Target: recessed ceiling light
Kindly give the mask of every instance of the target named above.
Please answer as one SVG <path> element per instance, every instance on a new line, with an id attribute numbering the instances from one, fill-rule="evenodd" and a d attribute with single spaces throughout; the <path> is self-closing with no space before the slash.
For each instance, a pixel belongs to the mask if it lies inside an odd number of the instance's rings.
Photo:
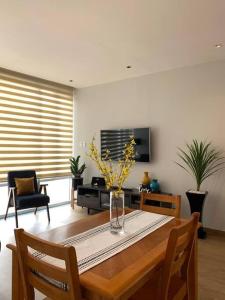
<path id="1" fill-rule="evenodd" d="M 215 45 L 216 48 L 220 48 L 223 47 L 223 43 L 219 43 Z"/>
<path id="2" fill-rule="evenodd" d="M 126 68 L 129 69 L 133 67 L 131 65 L 127 65 Z"/>

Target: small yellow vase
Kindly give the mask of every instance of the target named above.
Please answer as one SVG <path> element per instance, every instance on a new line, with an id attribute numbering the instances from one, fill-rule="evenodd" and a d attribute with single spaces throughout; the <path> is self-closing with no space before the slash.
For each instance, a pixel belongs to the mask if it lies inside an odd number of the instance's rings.
<path id="1" fill-rule="evenodd" d="M 142 180 L 142 184 L 144 185 L 148 185 L 151 181 L 151 179 L 148 174 L 148 172 L 144 172 L 144 176 Z"/>

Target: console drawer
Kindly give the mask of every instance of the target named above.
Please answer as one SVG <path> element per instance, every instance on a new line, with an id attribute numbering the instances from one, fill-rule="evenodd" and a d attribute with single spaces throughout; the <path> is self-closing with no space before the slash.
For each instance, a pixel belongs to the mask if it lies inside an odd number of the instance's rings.
<path id="1" fill-rule="evenodd" d="M 95 209 L 99 209 L 100 207 L 100 203 L 99 198 L 92 195 L 87 194 L 83 195 L 79 195 L 78 193 L 77 201 L 77 205 L 79 206 Z"/>

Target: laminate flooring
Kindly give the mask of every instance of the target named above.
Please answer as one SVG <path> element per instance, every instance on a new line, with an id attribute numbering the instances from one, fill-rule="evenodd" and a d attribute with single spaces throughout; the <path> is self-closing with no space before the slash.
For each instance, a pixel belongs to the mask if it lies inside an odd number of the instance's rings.
<path id="1" fill-rule="evenodd" d="M 216 232 L 210 231 L 206 240 L 199 240 L 199 300 L 225 300 L 225 233 L 221 234 Z M 33 213 L 29 213 L 19 216 L 19 226 L 32 233 L 39 233 L 69 223 L 87 216 L 87 210 L 77 207 L 73 211 L 68 204 L 63 206 L 50 209 L 51 219 L 51 223 L 48 225 L 46 209 L 39 211 L 36 216 Z M 11 300 L 11 252 L 6 248 L 6 244 L 9 243 L 14 242 L 14 232 L 15 222 L 14 217 L 11 217 L 6 220 L 0 220 L 0 239 L 2 242 L 2 250 L 0 254 L 0 300 Z M 37 294 L 36 300 L 44 299 L 41 294 Z"/>

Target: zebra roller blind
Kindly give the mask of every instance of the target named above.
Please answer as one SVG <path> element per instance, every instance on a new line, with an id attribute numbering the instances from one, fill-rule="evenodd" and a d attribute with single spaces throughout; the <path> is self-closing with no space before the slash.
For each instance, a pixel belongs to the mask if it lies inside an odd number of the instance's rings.
<path id="1" fill-rule="evenodd" d="M 69 175 L 70 171 L 69 158 L 72 154 L 73 130 L 73 89 L 69 87 L 2 69 L 0 69 L 0 181 L 6 181 L 8 171 L 12 170 L 33 169 L 37 171 L 38 177 L 50 178 Z"/>

